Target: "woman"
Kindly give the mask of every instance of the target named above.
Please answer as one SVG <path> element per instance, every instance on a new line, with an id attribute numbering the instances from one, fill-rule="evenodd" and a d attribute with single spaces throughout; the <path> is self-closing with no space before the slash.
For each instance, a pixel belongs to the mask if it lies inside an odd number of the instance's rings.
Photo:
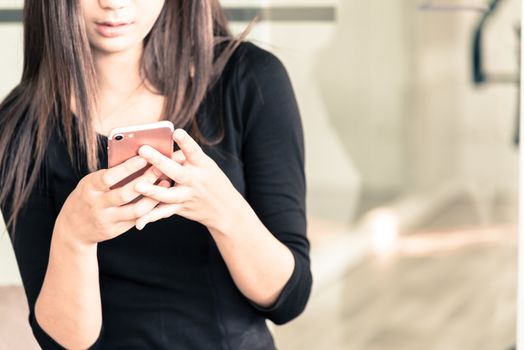
<path id="1" fill-rule="evenodd" d="M 218 0 L 58 0 L 54 1 L 26 0 L 24 9 L 25 53 L 22 81 L 0 105 L 0 201 L 10 234 L 29 305 L 29 321 L 36 339 L 43 349 L 275 349 L 274 342 L 265 324 L 267 318 L 280 325 L 298 316 L 306 305 L 312 283 L 306 234 L 303 136 L 299 113 L 286 71 L 274 56 L 250 43 L 231 38 Z M 107 169 L 107 134 L 113 127 L 151 122 L 170 119 L 177 127 L 172 137 L 179 149 L 167 158 L 151 147 L 143 146 L 137 156 L 114 168 Z M 110 190 L 111 186 L 149 163 L 153 165 L 144 175 L 122 188 Z M 163 173 L 175 182 L 157 181 Z"/>

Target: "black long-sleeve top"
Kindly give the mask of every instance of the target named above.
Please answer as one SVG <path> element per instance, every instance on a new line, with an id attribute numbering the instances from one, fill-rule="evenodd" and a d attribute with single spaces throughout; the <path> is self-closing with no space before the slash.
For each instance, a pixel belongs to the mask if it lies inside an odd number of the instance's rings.
<path id="1" fill-rule="evenodd" d="M 245 297 L 236 286 L 214 241 L 205 226 L 177 215 L 149 224 L 141 232 L 133 228 L 114 239 L 99 243 L 97 249 L 103 321 L 99 337 L 90 349 L 225 349 L 275 349 L 274 341 L 266 325 L 266 318 L 277 324 L 284 324 L 302 313 L 309 296 L 312 282 L 309 257 L 309 244 L 306 234 L 304 156 L 303 131 L 295 97 L 285 68 L 274 55 L 250 43 L 242 43 L 230 59 L 218 81 L 207 95 L 197 116 L 206 137 L 215 138 L 219 119 L 223 121 L 225 137 L 217 146 L 203 146 L 205 152 L 216 162 L 247 201 L 270 232 L 290 249 L 295 259 L 294 271 L 274 305 L 264 308 Z M 74 168 L 68 157 L 64 141 L 58 131 L 50 140 L 38 183 L 19 216 L 16 234 L 12 242 L 29 305 L 29 323 L 38 342 L 44 350 L 64 349 L 36 323 L 34 306 L 45 276 L 54 224 L 62 205 L 79 181 L 89 171 Z M 5 219 L 11 211 L 10 203 L 1 203 Z M 102 150 L 99 155 L 103 167 L 107 167 L 107 154 Z M 108 143 L 105 136 L 97 135 L 103 144 Z"/>

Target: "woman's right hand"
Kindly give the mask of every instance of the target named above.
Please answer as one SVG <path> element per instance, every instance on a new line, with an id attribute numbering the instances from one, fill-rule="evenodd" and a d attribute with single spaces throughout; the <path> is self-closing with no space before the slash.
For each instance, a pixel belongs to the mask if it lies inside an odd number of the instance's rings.
<path id="1" fill-rule="evenodd" d="M 136 219 L 146 214 L 156 206 L 159 202 L 147 197 L 143 197 L 134 203 L 130 203 L 141 195 L 133 189 L 137 182 L 144 181 L 154 184 L 159 178 L 152 166 L 142 175 L 122 187 L 111 189 L 109 188 L 148 165 L 147 161 L 138 155 L 114 167 L 97 171 L 89 174 L 82 178 L 66 200 L 57 218 L 57 226 L 61 227 L 62 234 L 68 237 L 62 237 L 73 243 L 88 246 L 117 237 L 132 228 L 136 223 Z M 170 183 L 163 179 L 158 185 L 169 188 Z"/>

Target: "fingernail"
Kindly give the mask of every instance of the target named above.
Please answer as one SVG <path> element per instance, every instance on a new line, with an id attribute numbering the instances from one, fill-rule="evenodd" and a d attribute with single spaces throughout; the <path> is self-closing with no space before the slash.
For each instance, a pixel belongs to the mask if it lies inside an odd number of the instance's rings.
<path id="1" fill-rule="evenodd" d="M 176 129 L 174 133 L 175 133 L 175 138 L 179 140 L 181 140 L 185 137 L 185 133 L 184 130 L 180 129 Z"/>
<path id="2" fill-rule="evenodd" d="M 136 160 L 135 164 L 137 167 L 141 167 L 146 165 L 147 161 L 145 160 L 146 159 L 140 158 Z"/>
<path id="3" fill-rule="evenodd" d="M 145 156 L 151 156 L 152 154 L 152 152 L 150 148 L 146 146 L 144 146 L 140 149 L 140 153 Z"/>
<path id="4" fill-rule="evenodd" d="M 140 182 L 135 185 L 135 190 L 139 192 L 143 192 L 146 191 L 147 187 L 147 184 L 142 182 Z"/>

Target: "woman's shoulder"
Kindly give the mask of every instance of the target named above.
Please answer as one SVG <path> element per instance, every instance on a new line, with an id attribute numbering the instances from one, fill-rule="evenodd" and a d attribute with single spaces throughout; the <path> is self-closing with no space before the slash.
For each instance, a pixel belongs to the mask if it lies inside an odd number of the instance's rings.
<path id="1" fill-rule="evenodd" d="M 281 60 L 273 53 L 249 41 L 243 41 L 238 46 L 231 58 L 228 64 L 230 71 L 233 70 L 237 75 L 241 83 L 242 81 L 255 79 L 256 81 L 272 79 L 276 76 L 287 76 L 287 72 Z"/>
<path id="2" fill-rule="evenodd" d="M 253 65 L 260 65 L 266 63 L 278 63 L 280 62 L 276 55 L 271 52 L 252 42 L 248 41 L 242 41 L 238 46 L 235 52 L 236 63 L 246 64 Z"/>

